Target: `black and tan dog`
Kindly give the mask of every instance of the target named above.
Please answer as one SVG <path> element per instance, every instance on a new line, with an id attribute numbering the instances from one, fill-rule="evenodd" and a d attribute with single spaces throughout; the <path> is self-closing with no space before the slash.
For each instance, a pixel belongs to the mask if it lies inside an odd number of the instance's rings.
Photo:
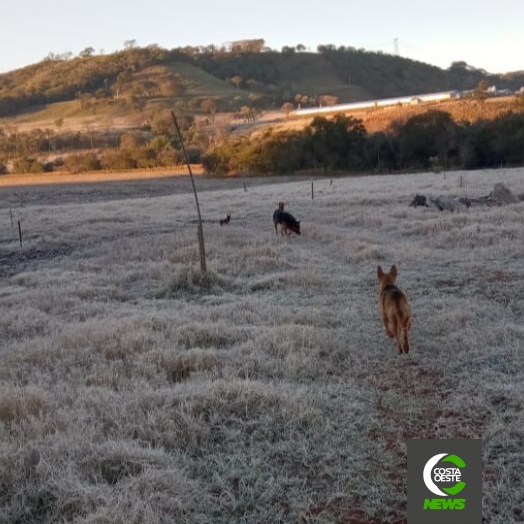
<path id="1" fill-rule="evenodd" d="M 396 340 L 398 349 L 400 354 L 407 354 L 410 348 L 408 339 L 412 321 L 412 317 L 411 310 L 406 295 L 396 286 L 397 269 L 394 264 L 386 274 L 379 265 L 377 269 L 377 274 L 379 281 L 380 292 L 379 299 L 379 308 L 380 314 L 388 335 Z"/>
<path id="2" fill-rule="evenodd" d="M 284 202 L 280 201 L 278 204 L 278 209 L 275 210 L 273 214 L 273 221 L 276 233 L 278 234 L 278 225 L 280 225 L 280 230 L 282 237 L 284 234 L 287 236 L 293 232 L 299 235 L 301 234 L 300 229 L 300 221 L 297 221 L 294 216 L 284 210 Z"/>
<path id="3" fill-rule="evenodd" d="M 281 235 L 290 235 L 292 232 L 298 235 L 301 235 L 300 226 L 300 221 L 297 221 L 291 214 L 287 212 L 283 212 L 280 216 L 279 222 L 281 229 Z"/>

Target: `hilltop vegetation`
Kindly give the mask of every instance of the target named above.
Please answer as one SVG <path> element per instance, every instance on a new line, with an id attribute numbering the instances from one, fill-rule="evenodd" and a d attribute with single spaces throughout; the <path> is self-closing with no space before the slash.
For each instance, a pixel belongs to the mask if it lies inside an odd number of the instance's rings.
<path id="1" fill-rule="evenodd" d="M 524 72 L 494 76 L 457 61 L 447 70 L 395 56 L 367 52 L 347 47 L 319 46 L 317 53 L 304 52 L 303 46 L 287 47 L 278 52 L 264 48 L 262 39 L 236 43 L 228 49 L 213 46 L 163 49 L 155 45 L 141 48 L 130 45 L 124 50 L 108 55 L 94 55 L 93 48 L 87 48 L 76 57 L 51 54 L 41 62 L 0 76 L 0 172 L 33 172 L 64 169 L 74 172 L 96 169 L 128 169 L 169 166 L 182 161 L 180 146 L 173 138 L 170 112 L 174 110 L 181 120 L 192 161 L 196 162 L 226 141 L 233 128 L 243 128 L 242 140 L 249 134 L 249 126 L 264 113 L 297 106 L 331 105 L 342 102 L 454 89 L 468 90 L 482 84 L 515 90 L 524 84 Z M 390 120 L 380 131 L 400 125 Z M 387 169 L 395 169 L 400 164 L 394 161 Z M 370 168 L 368 164 L 360 162 L 358 166 Z M 369 133 L 377 131 L 366 126 Z M 336 165 L 345 164 L 338 158 Z"/>
<path id="2" fill-rule="evenodd" d="M 323 95 L 338 95 L 339 101 L 344 102 L 365 97 L 377 98 L 453 89 L 472 89 L 482 80 L 488 80 L 503 88 L 518 89 L 524 82 L 524 72 L 495 75 L 468 67 L 464 62 L 456 62 L 447 70 L 401 57 L 359 50 L 349 47 L 336 48 L 331 45 L 320 45 L 317 53 L 299 52 L 293 47 L 285 47 L 281 53 L 259 47 L 218 49 L 214 46 L 177 48 L 169 50 L 152 45 L 144 48 L 134 47 L 108 55 L 93 55 L 93 48 L 87 48 L 76 57 L 51 54 L 39 63 L 0 75 L 0 117 L 11 116 L 39 105 L 73 100 L 90 95 L 96 99 L 118 97 L 125 94 L 147 100 L 160 97 L 183 99 L 199 96 L 247 96 L 246 90 L 265 94 L 276 107 L 299 94 L 314 98 Z M 187 66 L 193 66 L 208 74 L 195 84 L 195 70 Z"/>

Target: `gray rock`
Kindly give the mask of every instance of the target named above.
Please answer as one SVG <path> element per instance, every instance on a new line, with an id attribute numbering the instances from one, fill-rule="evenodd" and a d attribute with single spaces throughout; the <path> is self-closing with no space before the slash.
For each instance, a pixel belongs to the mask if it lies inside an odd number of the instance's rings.
<path id="1" fill-rule="evenodd" d="M 515 195 L 502 183 L 498 183 L 494 186 L 493 190 L 489 196 L 493 200 L 500 205 L 516 203 L 520 201 L 519 197 Z"/>
<path id="2" fill-rule="evenodd" d="M 459 201 L 459 200 L 449 196 L 443 195 L 439 195 L 436 199 L 432 199 L 436 207 L 441 210 L 452 211 L 460 211 L 466 209 L 466 205 Z"/>

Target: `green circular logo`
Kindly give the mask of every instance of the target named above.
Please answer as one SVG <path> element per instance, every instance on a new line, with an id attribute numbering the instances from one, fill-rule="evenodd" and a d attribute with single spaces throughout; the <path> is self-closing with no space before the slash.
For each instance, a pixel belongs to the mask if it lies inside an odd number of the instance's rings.
<path id="1" fill-rule="evenodd" d="M 464 461 L 456 455 L 443 453 L 435 455 L 426 462 L 423 473 L 423 478 L 427 488 L 436 495 L 444 497 L 450 495 L 454 496 L 463 490 L 467 483 L 460 480 L 462 475 L 460 468 L 464 468 L 466 465 Z M 437 483 L 447 483 L 456 481 L 455 486 L 449 487 L 439 487 Z M 449 462 L 451 467 L 434 467 L 440 462 Z"/>

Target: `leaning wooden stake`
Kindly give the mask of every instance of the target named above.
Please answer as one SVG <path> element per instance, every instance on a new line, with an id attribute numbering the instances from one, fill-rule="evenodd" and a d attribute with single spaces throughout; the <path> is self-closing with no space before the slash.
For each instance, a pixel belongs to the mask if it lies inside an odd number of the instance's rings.
<path id="1" fill-rule="evenodd" d="M 182 135 L 173 111 L 171 111 L 173 122 L 177 133 L 180 139 L 182 149 L 189 172 L 194 194 L 198 216 L 199 223 L 197 232 L 199 245 L 200 259 L 201 271 L 204 275 L 207 271 L 205 251 L 202 220 L 197 192 L 188 158 L 184 144 Z"/>
<path id="2" fill-rule="evenodd" d="M 18 221 L 18 227 L 19 235 L 20 251 L 22 254 L 22 234 L 21 223 L 19 219 Z"/>

